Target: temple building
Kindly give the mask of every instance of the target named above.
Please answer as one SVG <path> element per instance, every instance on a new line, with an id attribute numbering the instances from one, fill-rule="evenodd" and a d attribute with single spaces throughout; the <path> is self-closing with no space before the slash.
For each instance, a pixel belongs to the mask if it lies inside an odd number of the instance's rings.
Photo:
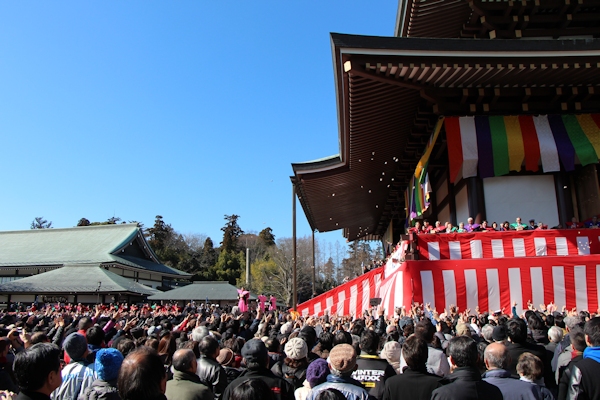
<path id="1" fill-rule="evenodd" d="M 130 302 L 143 300 L 148 296 L 173 287 L 180 281 L 187 282 L 192 275 L 162 264 L 150 247 L 141 230 L 135 223 L 67 228 L 0 232 L 0 303 L 15 302 L 79 302 L 88 303 L 124 301 Z"/>
<path id="2" fill-rule="evenodd" d="M 340 151 L 338 155 L 312 162 L 293 164 L 293 180 L 301 204 L 312 228 L 321 232 L 341 229 L 348 240 L 364 238 L 395 242 L 406 229 L 408 219 L 414 218 L 466 223 L 470 215 L 477 221 L 514 222 L 516 217 L 541 221 L 550 227 L 567 225 L 573 218 L 582 221 L 600 213 L 600 202 L 597 167 L 600 150 L 600 103 L 600 43 L 597 39 L 600 27 L 600 6 L 592 1 L 468 1 L 460 0 L 422 1 L 400 0 L 395 37 L 374 37 L 331 33 L 337 100 Z M 415 173 L 421 159 L 420 177 Z"/>

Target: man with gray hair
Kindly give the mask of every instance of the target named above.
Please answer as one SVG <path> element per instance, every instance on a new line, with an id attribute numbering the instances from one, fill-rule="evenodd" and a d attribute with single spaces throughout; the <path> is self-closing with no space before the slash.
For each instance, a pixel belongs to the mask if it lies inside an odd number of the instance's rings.
<path id="1" fill-rule="evenodd" d="M 192 340 L 198 342 L 200 342 L 204 337 L 209 335 L 209 331 L 207 327 L 205 326 L 197 326 L 192 332 Z"/>
<path id="2" fill-rule="evenodd" d="M 493 333 L 494 327 L 490 324 L 485 324 L 481 329 L 481 333 L 483 338 L 487 344 L 493 343 L 494 342 L 493 337 Z"/>
<path id="3" fill-rule="evenodd" d="M 537 385 L 532 385 L 526 382 L 515 379 L 511 377 L 511 373 L 506 369 L 509 364 L 510 358 L 507 347 L 502 343 L 492 343 L 486 347 L 484 354 L 484 362 L 487 370 L 483 375 L 483 380 L 498 387 L 502 393 L 504 400 L 542 400 L 540 389 Z"/>
<path id="4" fill-rule="evenodd" d="M 571 344 L 569 332 L 577 325 L 581 323 L 581 319 L 577 316 L 568 316 L 564 318 L 565 326 L 567 333 L 563 338 L 556 346 L 553 357 L 551 363 L 552 371 L 555 372 L 557 371 L 558 358 L 563 351 Z"/>
<path id="5" fill-rule="evenodd" d="M 200 379 L 196 374 L 197 363 L 195 355 L 191 349 L 180 349 L 174 353 L 172 361 L 172 366 L 174 370 L 173 379 L 167 382 L 165 395 L 168 400 L 213 400 L 213 396 L 211 390 L 206 386 L 201 383 Z"/>

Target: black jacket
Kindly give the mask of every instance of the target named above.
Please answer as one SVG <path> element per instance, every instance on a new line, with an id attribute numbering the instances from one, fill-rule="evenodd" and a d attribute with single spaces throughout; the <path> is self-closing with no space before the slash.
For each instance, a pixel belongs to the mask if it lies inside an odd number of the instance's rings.
<path id="1" fill-rule="evenodd" d="M 227 387 L 223 395 L 223 400 L 229 400 L 232 390 L 245 381 L 249 379 L 261 379 L 270 387 L 275 400 L 295 400 L 294 395 L 294 387 L 284 379 L 277 377 L 269 370 L 263 367 L 256 369 L 248 369 L 242 372 L 239 377 L 230 383 Z"/>
<path id="2" fill-rule="evenodd" d="M 481 399 L 488 400 L 503 400 L 503 395 L 499 388 L 487 382 L 483 381 L 477 369 L 470 367 L 458 367 L 446 378 L 451 382 L 433 391 L 431 400 L 477 400 Z"/>
<path id="3" fill-rule="evenodd" d="M 294 390 L 302 387 L 306 377 L 307 366 L 297 367 L 299 368 L 293 368 L 284 363 L 286 361 L 280 361 L 274 365 L 270 370 L 277 376 L 284 379 L 294 386 Z"/>
<path id="4" fill-rule="evenodd" d="M 377 399 L 382 399 L 386 379 L 396 376 L 394 368 L 385 360 L 378 357 L 379 356 L 365 355 L 360 355 L 356 360 L 357 368 L 352 374 L 352 378 L 360 381 L 362 385 L 367 391 L 369 395 Z"/>
<path id="5" fill-rule="evenodd" d="M 92 385 L 87 387 L 79 396 L 79 400 L 119 400 L 120 397 L 117 391 L 116 384 L 116 380 L 113 382 L 109 382 L 101 380 L 95 380 Z"/>
<path id="6" fill-rule="evenodd" d="M 392 400 L 400 398 L 415 400 L 430 400 L 433 391 L 443 385 L 443 378 L 426 372 L 414 371 L 407 367 L 402 374 L 394 376 L 386 380 L 382 400 Z"/>
<path id="7" fill-rule="evenodd" d="M 590 358 L 585 358 L 580 361 L 572 368 L 567 395 L 567 399 L 572 400 L 600 400 L 600 384 L 599 380 L 600 374 L 600 363 Z"/>
<path id="8" fill-rule="evenodd" d="M 544 366 L 544 382 L 547 388 L 556 388 L 557 384 L 551 367 L 551 360 L 548 359 L 546 350 L 544 346 L 526 342 L 524 343 L 516 343 L 508 342 L 506 345 L 511 359 L 511 363 L 507 369 L 515 379 L 519 379 L 520 378 L 516 370 L 516 366 L 518 362 L 519 356 L 523 353 L 528 352 L 539 357 Z"/>

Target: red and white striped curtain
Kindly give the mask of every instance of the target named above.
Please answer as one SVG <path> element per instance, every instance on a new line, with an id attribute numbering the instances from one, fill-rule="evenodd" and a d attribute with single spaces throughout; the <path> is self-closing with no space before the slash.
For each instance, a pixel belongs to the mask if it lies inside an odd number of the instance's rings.
<path id="1" fill-rule="evenodd" d="M 599 308 L 600 264 L 600 255 L 587 256 L 492 259 L 449 260 L 433 261 L 406 261 L 396 272 L 381 283 L 380 296 L 389 316 L 393 315 L 394 309 L 400 306 L 410 307 L 411 302 L 428 303 L 440 313 L 452 304 L 463 310 L 470 308 L 473 312 L 478 305 L 481 312 L 502 309 L 509 314 L 512 301 L 518 302 L 517 310 L 519 314 L 530 299 L 536 307 L 553 301 L 560 309 L 564 304 L 569 309 L 588 310 L 594 312 Z"/>
<path id="2" fill-rule="evenodd" d="M 377 297 L 379 287 L 382 279 L 384 268 L 380 267 L 371 271 L 316 297 L 297 306 L 297 311 L 300 315 L 309 316 L 323 316 L 326 309 L 330 315 L 354 315 L 358 317 L 363 315 L 364 310 L 370 309 L 370 299 Z"/>
<path id="3" fill-rule="evenodd" d="M 525 257 L 554 256 L 564 256 L 600 254 L 600 230 L 590 229 L 570 229 L 568 230 L 547 230 L 496 232 L 459 233 L 449 234 L 421 234 L 417 236 L 418 253 L 421 260 L 431 260 L 485 258 Z"/>

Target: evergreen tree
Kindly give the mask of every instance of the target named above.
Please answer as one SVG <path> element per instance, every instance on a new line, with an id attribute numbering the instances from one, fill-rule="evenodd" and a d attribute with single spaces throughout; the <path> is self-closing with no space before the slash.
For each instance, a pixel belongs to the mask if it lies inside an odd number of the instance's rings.
<path id="1" fill-rule="evenodd" d="M 31 224 L 30 229 L 48 229 L 52 227 L 52 221 L 48 221 L 42 217 L 35 217 Z"/>
<path id="2" fill-rule="evenodd" d="M 212 239 L 209 237 L 205 240 L 200 259 L 200 268 L 203 270 L 207 270 L 216 264 L 218 256 L 217 252 L 214 247 Z"/>
<path id="3" fill-rule="evenodd" d="M 82 218 L 78 221 L 77 226 L 90 226 L 91 222 L 86 218 Z"/>
<path id="4" fill-rule="evenodd" d="M 244 232 L 239 226 L 237 221 L 240 217 L 237 215 L 234 214 L 230 215 L 225 215 L 224 219 L 227 221 L 226 225 L 220 229 L 223 231 L 223 241 L 221 242 L 222 250 L 226 252 L 237 252 L 239 248 L 238 245 L 239 238 Z"/>
<path id="5" fill-rule="evenodd" d="M 267 227 L 260 232 L 258 236 L 262 241 L 265 246 L 269 247 L 275 245 L 275 237 L 270 227 Z"/>

